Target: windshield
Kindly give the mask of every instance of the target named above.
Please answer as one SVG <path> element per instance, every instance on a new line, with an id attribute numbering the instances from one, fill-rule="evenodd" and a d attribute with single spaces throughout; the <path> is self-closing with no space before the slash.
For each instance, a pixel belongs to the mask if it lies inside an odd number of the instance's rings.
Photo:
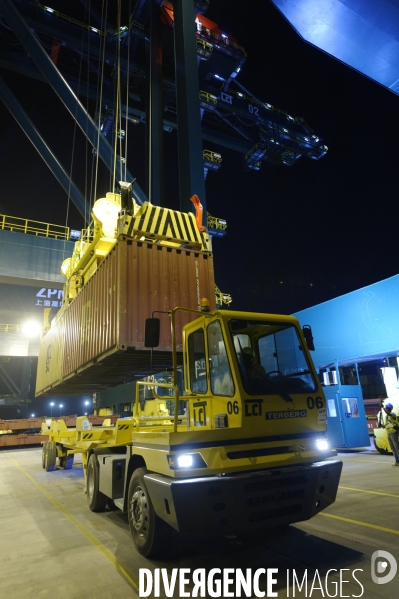
<path id="1" fill-rule="evenodd" d="M 229 322 L 230 331 L 232 336 L 241 378 L 245 391 L 250 394 L 295 394 L 316 391 L 316 385 L 312 375 L 296 329 L 293 325 L 285 323 L 269 323 L 261 321 L 247 321 L 235 319 Z"/>

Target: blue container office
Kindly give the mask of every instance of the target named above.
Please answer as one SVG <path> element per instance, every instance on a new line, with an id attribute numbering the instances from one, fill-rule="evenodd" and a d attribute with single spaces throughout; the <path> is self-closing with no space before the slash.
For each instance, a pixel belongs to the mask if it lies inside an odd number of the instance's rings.
<path id="1" fill-rule="evenodd" d="M 358 364 L 367 361 L 399 356 L 399 275 L 392 277 L 335 299 L 299 312 L 295 314 L 302 326 L 306 324 L 311 326 L 315 343 L 313 358 L 324 385 L 327 402 L 327 422 L 328 436 L 335 447 L 361 447 L 369 444 L 363 397 L 358 374 Z"/>

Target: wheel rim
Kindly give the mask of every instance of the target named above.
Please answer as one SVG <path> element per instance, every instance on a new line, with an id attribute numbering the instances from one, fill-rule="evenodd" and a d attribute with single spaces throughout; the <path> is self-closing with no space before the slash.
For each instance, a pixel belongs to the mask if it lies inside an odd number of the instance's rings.
<path id="1" fill-rule="evenodd" d="M 134 528 L 137 534 L 141 537 L 146 537 L 148 534 L 148 502 L 145 491 L 142 487 L 138 486 L 135 491 L 132 497 L 130 505 L 130 510 L 131 520 Z"/>

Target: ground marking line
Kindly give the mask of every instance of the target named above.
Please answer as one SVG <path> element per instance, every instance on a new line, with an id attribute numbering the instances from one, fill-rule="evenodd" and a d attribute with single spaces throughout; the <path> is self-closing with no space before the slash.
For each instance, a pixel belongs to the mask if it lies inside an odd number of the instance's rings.
<path id="1" fill-rule="evenodd" d="M 339 487 L 338 488 L 347 490 L 351 490 L 366 493 L 379 495 L 399 498 L 399 494 L 395 494 L 380 492 L 373 491 L 356 488 L 348 487 L 339 485 Z"/>
<path id="2" fill-rule="evenodd" d="M 382 464 L 386 466 L 390 466 L 391 464 L 391 462 L 381 462 L 378 460 L 366 460 L 362 458 L 359 459 L 355 458 L 346 458 L 343 456 L 339 456 L 340 461 L 341 460 L 345 460 L 347 462 L 357 462 L 359 465 L 359 462 L 365 462 L 373 464 Z"/>
<path id="3" fill-rule="evenodd" d="M 139 587 L 133 573 L 129 569 L 124 567 L 122 563 L 82 524 L 38 482 L 36 481 L 34 477 L 30 474 L 14 459 L 10 458 L 11 460 L 32 483 L 37 487 L 40 492 L 44 494 L 55 507 L 64 514 L 69 521 L 85 536 L 87 540 L 95 546 L 103 555 L 117 570 L 136 591 L 139 592 Z"/>
<path id="4" fill-rule="evenodd" d="M 378 460 L 371 460 L 360 458 L 361 459 L 353 458 L 347 458 L 344 456 L 339 456 L 339 459 L 347 461 L 356 461 L 357 463 L 362 462 L 373 463 L 377 463 L 385 465 L 391 465 L 391 462 L 386 462 Z"/>
<path id="5" fill-rule="evenodd" d="M 352 519 L 331 514 L 320 512 L 318 515 L 335 519 L 354 524 L 361 526 L 378 530 L 394 534 L 399 536 L 399 530 L 390 529 L 382 526 L 370 524 Z"/>

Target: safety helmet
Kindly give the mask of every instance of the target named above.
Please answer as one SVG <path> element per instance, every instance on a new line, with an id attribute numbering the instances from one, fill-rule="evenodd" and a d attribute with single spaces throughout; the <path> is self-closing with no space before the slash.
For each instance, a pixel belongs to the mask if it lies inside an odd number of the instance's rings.
<path id="1" fill-rule="evenodd" d="M 385 406 L 385 408 L 392 409 L 393 409 L 393 405 L 390 403 L 386 403 Z"/>

